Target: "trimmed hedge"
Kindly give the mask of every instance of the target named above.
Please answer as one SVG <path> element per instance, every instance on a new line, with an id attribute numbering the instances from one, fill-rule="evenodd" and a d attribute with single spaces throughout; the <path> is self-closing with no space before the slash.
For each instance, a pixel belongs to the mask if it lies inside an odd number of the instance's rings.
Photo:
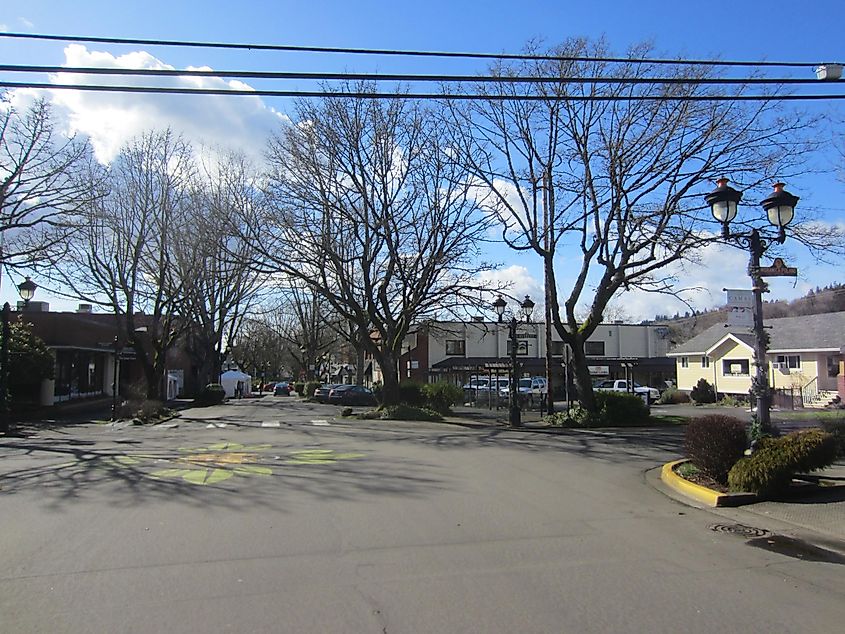
<path id="1" fill-rule="evenodd" d="M 826 421 L 822 422 L 822 429 L 827 432 L 832 434 L 834 436 L 838 450 L 838 455 L 841 457 L 845 457 L 845 421 L 839 420 L 834 421 Z"/>
<path id="2" fill-rule="evenodd" d="M 416 421 L 429 421 L 438 422 L 443 420 L 441 415 L 434 411 L 429 409 L 400 404 L 401 405 L 390 406 L 358 414 L 358 418 L 365 419 L 401 420 Z"/>
<path id="3" fill-rule="evenodd" d="M 208 405 L 214 405 L 222 403 L 225 399 L 225 390 L 221 384 L 217 383 L 211 383 L 204 387 L 197 399 L 201 404 Z"/>
<path id="4" fill-rule="evenodd" d="M 306 398 L 313 398 L 314 393 L 320 386 L 321 388 L 322 383 L 318 381 L 311 381 L 304 384 L 304 393 L 297 392 L 300 396 L 304 396 Z"/>
<path id="5" fill-rule="evenodd" d="M 417 407 L 421 407 L 426 403 L 426 399 L 424 395 L 424 384 L 414 381 L 402 381 L 399 386 L 399 399 L 401 403 Z"/>
<path id="6" fill-rule="evenodd" d="M 779 494 L 786 490 L 795 474 L 817 470 L 829 466 L 836 458 L 836 440 L 833 435 L 820 429 L 793 432 L 778 438 L 767 437 L 760 440 L 756 450 L 750 457 L 739 460 L 728 473 L 728 483 L 731 491 L 750 491 L 763 496 L 770 496 Z"/>
<path id="7" fill-rule="evenodd" d="M 746 425 L 735 417 L 720 415 L 710 415 L 691 420 L 687 426 L 684 445 L 686 456 L 703 472 L 718 482 L 727 483 L 728 473 L 737 461 L 743 457 L 747 442 Z"/>
<path id="8" fill-rule="evenodd" d="M 297 382 L 292 384 L 293 389 L 299 397 L 305 396 L 305 382 Z M 312 393 L 313 395 L 313 390 Z"/>
<path id="9" fill-rule="evenodd" d="M 577 405 L 571 408 L 569 412 L 558 412 L 543 419 L 547 423 L 555 426 L 588 428 L 593 427 L 622 426 L 641 426 L 649 424 L 650 420 L 649 409 L 639 396 L 625 393 L 597 391 L 594 393 L 598 408 L 598 413 L 590 412 Z"/>

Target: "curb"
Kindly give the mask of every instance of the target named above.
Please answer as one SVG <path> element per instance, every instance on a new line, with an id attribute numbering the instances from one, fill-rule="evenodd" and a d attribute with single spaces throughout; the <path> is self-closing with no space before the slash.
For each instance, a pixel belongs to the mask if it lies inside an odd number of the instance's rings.
<path id="1" fill-rule="evenodd" d="M 661 480 L 668 486 L 677 492 L 696 501 L 711 507 L 730 507 L 757 502 L 757 496 L 751 493 L 722 493 L 686 480 L 675 473 L 674 468 L 679 465 L 690 461 L 687 459 L 681 459 L 663 465 L 661 472 Z"/>

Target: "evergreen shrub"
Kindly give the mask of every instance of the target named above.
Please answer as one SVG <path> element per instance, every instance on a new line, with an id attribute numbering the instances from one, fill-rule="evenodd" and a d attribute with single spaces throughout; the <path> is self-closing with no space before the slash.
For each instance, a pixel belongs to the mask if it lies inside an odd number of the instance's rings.
<path id="1" fill-rule="evenodd" d="M 716 394 L 712 385 L 705 378 L 700 378 L 695 386 L 690 393 L 690 398 L 697 404 L 716 403 Z"/>
<path id="2" fill-rule="evenodd" d="M 723 484 L 727 482 L 728 473 L 737 461 L 743 457 L 747 442 L 745 424 L 736 418 L 723 415 L 711 415 L 692 419 L 687 426 L 684 446 L 686 455 L 696 466 L 713 479 Z"/>
<path id="3" fill-rule="evenodd" d="M 765 437 L 761 439 L 752 455 L 737 462 L 728 474 L 728 484 L 732 491 L 750 491 L 763 496 L 770 496 L 779 494 L 786 490 L 795 474 L 813 471 L 827 467 L 836 459 L 836 440 L 833 435 L 819 429 L 793 432 L 777 438 Z"/>
<path id="4" fill-rule="evenodd" d="M 225 390 L 221 384 L 217 383 L 212 383 L 205 386 L 201 392 L 197 400 L 204 405 L 214 405 L 222 403 L 225 398 Z"/>
<path id="5" fill-rule="evenodd" d="M 421 407 L 427 402 L 423 392 L 423 384 L 415 381 L 402 381 L 399 386 L 399 399 L 401 403 L 416 407 Z"/>
<path id="6" fill-rule="evenodd" d="M 690 403 L 690 397 L 689 393 L 673 387 L 674 388 L 669 388 L 663 392 L 657 402 L 659 404 L 675 404 Z"/>
<path id="7" fill-rule="evenodd" d="M 428 408 L 441 414 L 448 414 L 451 410 L 452 406 L 463 401 L 463 391 L 461 387 L 445 382 L 437 382 L 424 385 L 422 389 L 423 395 Z"/>

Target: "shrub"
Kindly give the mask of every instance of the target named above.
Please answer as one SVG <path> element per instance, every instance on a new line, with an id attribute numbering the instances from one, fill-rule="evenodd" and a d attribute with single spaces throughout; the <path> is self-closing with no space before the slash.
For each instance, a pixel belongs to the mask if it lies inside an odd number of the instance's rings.
<path id="1" fill-rule="evenodd" d="M 822 428 L 827 432 L 833 435 L 837 449 L 838 456 L 845 457 L 845 421 L 840 420 L 822 421 Z"/>
<path id="2" fill-rule="evenodd" d="M 721 406 L 730 407 L 737 407 L 741 406 L 745 404 L 742 400 L 733 395 L 727 394 L 720 399 L 717 404 Z"/>
<path id="3" fill-rule="evenodd" d="M 426 401 L 423 391 L 423 384 L 413 381 L 405 381 L 399 384 L 399 398 L 401 403 L 418 407 L 424 405 Z"/>
<path id="4" fill-rule="evenodd" d="M 818 429 L 794 432 L 778 438 L 767 437 L 760 440 L 756 450 L 750 457 L 739 460 L 730 471 L 728 475 L 728 484 L 733 491 L 748 491 L 767 496 L 779 494 L 787 488 L 794 474 L 816 470 L 830 465 L 835 460 L 836 450 L 836 441 L 833 435 Z"/>
<path id="5" fill-rule="evenodd" d="M 341 410 L 341 416 L 343 417 L 347 417 L 352 416 L 354 410 L 350 407 L 346 407 Z"/>
<path id="6" fill-rule="evenodd" d="M 659 404 L 673 404 L 690 403 L 690 394 L 673 387 L 666 390 L 661 395 L 657 402 Z"/>
<path id="7" fill-rule="evenodd" d="M 296 392 L 298 396 L 305 396 L 305 382 L 297 382 L 292 385 L 292 390 Z M 313 395 L 313 390 L 312 393 Z"/>
<path id="8" fill-rule="evenodd" d="M 723 484 L 727 482 L 728 473 L 736 462 L 742 458 L 747 442 L 745 424 L 736 418 L 722 415 L 710 415 L 691 420 L 687 427 L 684 446 L 686 455 L 696 466 L 713 479 Z"/>
<path id="9" fill-rule="evenodd" d="M 705 378 L 700 378 L 695 386 L 690 392 L 690 396 L 692 400 L 699 404 L 710 403 L 716 403 L 716 395 L 713 387 Z"/>
<path id="10" fill-rule="evenodd" d="M 222 403 L 225 398 L 225 390 L 221 384 L 217 383 L 213 383 L 205 386 L 197 399 L 201 405 L 214 405 Z"/>
<path id="11" fill-rule="evenodd" d="M 298 394 L 307 398 L 312 398 L 315 392 L 322 384 L 318 381 L 312 381 L 304 384 L 304 392 L 297 391 Z"/>
<path id="12" fill-rule="evenodd" d="M 432 421 L 437 422 L 442 421 L 442 416 L 430 409 L 411 406 L 404 404 L 390 406 L 361 413 L 357 418 L 364 419 L 402 420 L 417 421 Z"/>
<path id="13" fill-rule="evenodd" d="M 650 421 L 649 411 L 643 400 L 639 396 L 625 393 L 596 391 L 595 396 L 599 412 L 590 412 L 579 405 L 572 407 L 569 412 L 560 412 L 544 417 L 543 421 L 553 426 L 574 427 L 633 426 L 647 425 Z"/>
<path id="14" fill-rule="evenodd" d="M 441 414 L 448 414 L 452 406 L 463 401 L 463 391 L 461 387 L 445 382 L 439 382 L 424 385 L 422 390 L 427 406 L 432 410 Z"/>

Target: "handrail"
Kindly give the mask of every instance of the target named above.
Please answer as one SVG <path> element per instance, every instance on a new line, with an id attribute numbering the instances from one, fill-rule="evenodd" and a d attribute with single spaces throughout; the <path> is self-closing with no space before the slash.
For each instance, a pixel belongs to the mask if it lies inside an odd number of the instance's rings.
<path id="1" fill-rule="evenodd" d="M 805 385 L 801 387 L 802 402 L 802 406 L 805 406 L 815 400 L 819 393 L 818 384 L 818 378 L 817 376 L 808 381 Z"/>

